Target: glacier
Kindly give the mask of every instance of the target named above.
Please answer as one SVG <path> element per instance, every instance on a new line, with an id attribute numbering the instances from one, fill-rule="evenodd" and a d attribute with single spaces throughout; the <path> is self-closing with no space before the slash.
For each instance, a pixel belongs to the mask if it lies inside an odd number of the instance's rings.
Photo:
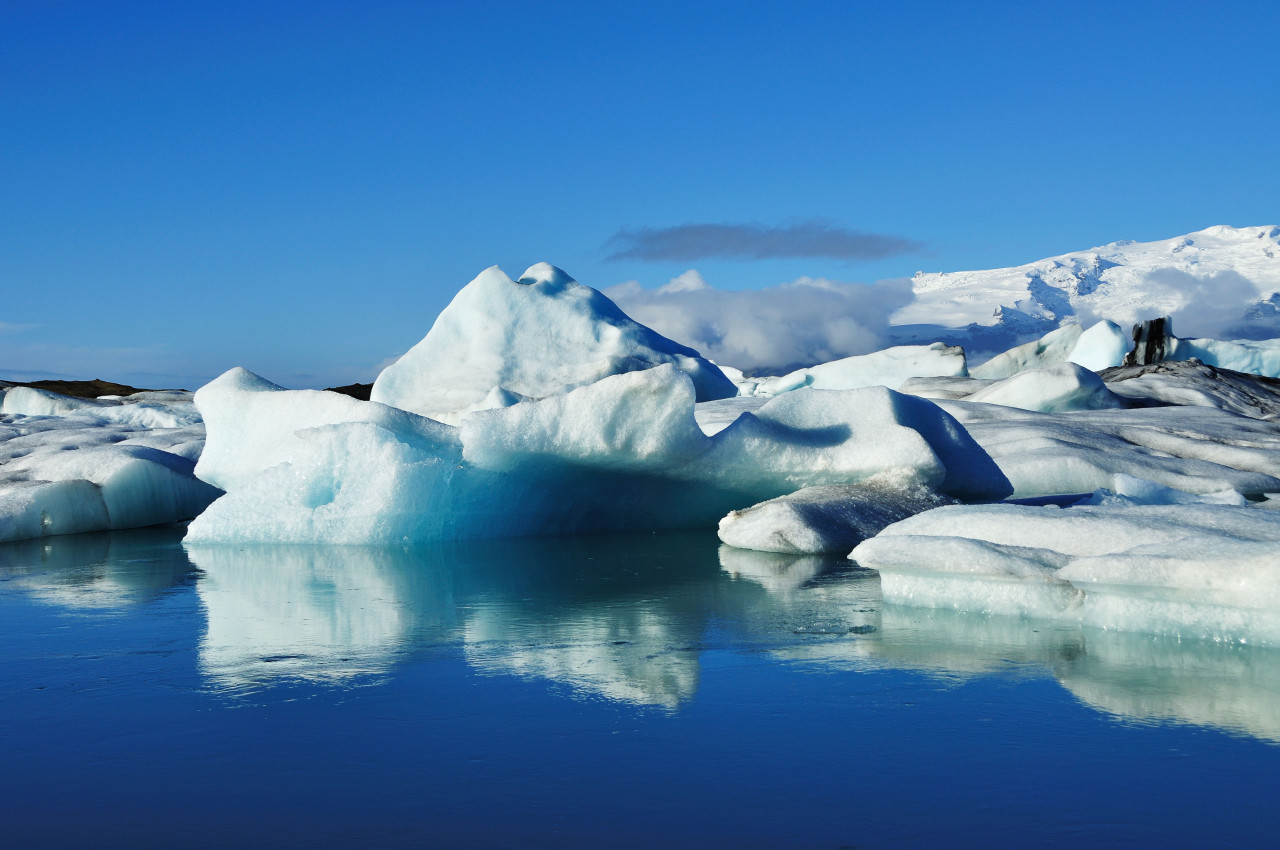
<path id="1" fill-rule="evenodd" d="M 951 272 L 918 272 L 912 279 L 913 300 L 892 313 L 890 340 L 907 343 L 924 337 L 964 346 L 975 361 L 979 352 L 996 353 L 1012 344 L 1029 342 L 1070 322 L 1090 323 L 1103 318 L 1123 327 L 1168 314 L 1199 337 L 1221 339 L 1268 339 L 1280 336 L 1276 305 L 1280 298 L 1280 226 L 1238 227 L 1218 225 L 1182 236 L 1150 242 L 1122 241 L 1003 269 Z"/>

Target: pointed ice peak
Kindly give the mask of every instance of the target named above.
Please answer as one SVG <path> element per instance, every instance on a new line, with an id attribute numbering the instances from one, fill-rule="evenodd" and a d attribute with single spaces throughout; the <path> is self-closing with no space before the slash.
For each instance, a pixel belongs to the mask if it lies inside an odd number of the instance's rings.
<path id="1" fill-rule="evenodd" d="M 561 269 L 546 262 L 539 262 L 528 268 L 518 279 L 518 283 L 527 285 L 538 284 L 544 284 L 556 288 L 567 288 L 578 285 L 573 278 Z"/>

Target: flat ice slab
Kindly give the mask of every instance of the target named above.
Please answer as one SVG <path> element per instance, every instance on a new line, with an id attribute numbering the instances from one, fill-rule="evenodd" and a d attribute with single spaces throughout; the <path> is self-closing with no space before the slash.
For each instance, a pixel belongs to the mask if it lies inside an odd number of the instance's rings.
<path id="1" fill-rule="evenodd" d="M 1068 620 L 1094 627 L 1228 641 L 1280 645 L 1280 512 L 1247 505 L 1185 504 L 1040 507 L 1001 505 L 943 507 L 905 519 L 857 546 L 850 554 L 860 565 L 880 570 L 885 601 L 901 604 Z"/>

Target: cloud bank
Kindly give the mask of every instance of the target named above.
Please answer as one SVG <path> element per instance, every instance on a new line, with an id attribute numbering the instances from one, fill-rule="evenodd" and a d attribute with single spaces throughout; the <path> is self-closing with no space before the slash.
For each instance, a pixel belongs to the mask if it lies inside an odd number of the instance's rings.
<path id="1" fill-rule="evenodd" d="M 672 261 L 689 262 L 709 258 L 737 259 L 824 258 L 851 260 L 869 260 L 923 252 L 924 244 L 899 236 L 871 233 L 841 227 L 816 219 L 785 226 L 770 226 L 747 224 L 699 223 L 663 228 L 644 227 L 620 229 L 606 244 L 609 260 L 635 259 L 649 261 Z"/>
<path id="2" fill-rule="evenodd" d="M 712 288 L 696 270 L 689 270 L 656 290 L 647 290 L 634 280 L 604 290 L 629 316 L 677 341 L 693 347 L 711 360 L 757 374 L 778 374 L 795 367 L 812 365 L 885 347 L 889 315 L 913 299 L 910 279 L 885 280 L 871 285 L 805 278 L 756 291 L 731 291 Z"/>

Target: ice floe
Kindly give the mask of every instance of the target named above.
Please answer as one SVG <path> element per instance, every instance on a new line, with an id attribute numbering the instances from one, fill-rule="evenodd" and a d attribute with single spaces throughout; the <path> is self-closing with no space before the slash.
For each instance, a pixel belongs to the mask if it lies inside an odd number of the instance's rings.
<path id="1" fill-rule="evenodd" d="M 122 399 L 96 400 L 78 399 L 25 387 L 13 387 L 6 391 L 0 425 L 0 541 L 177 522 L 194 517 L 220 494 L 216 488 L 195 478 L 192 470 L 204 444 L 204 429 L 188 393 L 140 394 Z"/>
<path id="2" fill-rule="evenodd" d="M 974 402 L 938 400 L 937 404 L 952 414 L 996 462 L 1014 486 L 1014 498 L 1093 493 L 1097 489 L 1111 489 L 1117 474 L 1141 478 L 1190 493 L 1209 493 L 1229 489 L 1255 496 L 1280 490 L 1280 423 L 1253 419 L 1212 407 L 1182 407 L 1042 413 Z"/>
<path id="3" fill-rule="evenodd" d="M 1254 507 L 1213 504 L 1102 505 L 1072 507 L 1001 505 L 943 507 L 903 520 L 854 548 L 851 558 L 880 572 L 885 600 L 895 603 L 1074 621 L 1091 627 L 1273 645 L 1280 643 L 1280 516 Z"/>

